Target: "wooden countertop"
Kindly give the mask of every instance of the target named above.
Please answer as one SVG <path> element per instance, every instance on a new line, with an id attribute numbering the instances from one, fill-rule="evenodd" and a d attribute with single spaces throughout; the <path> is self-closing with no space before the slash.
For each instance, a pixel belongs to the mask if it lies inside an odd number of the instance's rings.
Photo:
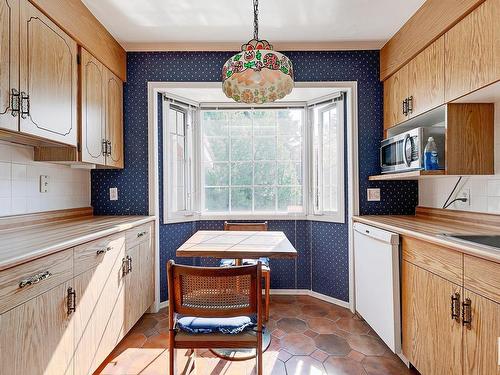
<path id="1" fill-rule="evenodd" d="M 154 220 L 155 216 L 84 216 L 66 220 L 50 221 L 27 226 L 19 226 L 14 228 L 0 229 L 0 271 L 74 246 L 123 231 L 144 223 Z"/>
<path id="2" fill-rule="evenodd" d="M 442 245 L 461 252 L 500 263 L 500 250 L 497 251 L 477 245 L 461 242 L 441 236 L 442 233 L 457 234 L 473 234 L 500 235 L 500 225 L 494 225 L 497 220 L 500 220 L 500 216 L 496 215 L 465 213 L 461 212 L 457 215 L 458 211 L 447 211 L 445 215 L 438 214 L 443 210 L 422 208 L 418 207 L 416 216 L 378 215 L 354 216 L 353 221 L 370 225 L 402 235 L 419 239 Z M 486 221 L 480 220 L 482 218 L 490 219 Z M 436 215 L 432 214 L 435 212 L 439 213 Z"/>

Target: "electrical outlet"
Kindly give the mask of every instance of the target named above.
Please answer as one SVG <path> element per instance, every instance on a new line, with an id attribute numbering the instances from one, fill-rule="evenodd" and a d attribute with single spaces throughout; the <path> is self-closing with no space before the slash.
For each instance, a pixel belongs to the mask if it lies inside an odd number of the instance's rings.
<path id="1" fill-rule="evenodd" d="M 470 188 L 465 188 L 467 189 L 462 189 L 460 193 L 457 196 L 457 198 L 464 198 L 468 201 L 465 202 L 457 201 L 455 203 L 455 207 L 458 208 L 463 208 L 470 207 L 471 205 L 471 195 Z"/>
<path id="2" fill-rule="evenodd" d="M 49 176 L 45 175 L 40 175 L 40 193 L 48 193 L 49 189 Z"/>
<path id="3" fill-rule="evenodd" d="M 380 188 L 368 188 L 367 191 L 367 200 L 370 201 L 380 201 L 381 199 L 381 195 Z"/>
<path id="4" fill-rule="evenodd" d="M 118 200 L 118 190 L 115 186 L 115 188 L 110 188 L 109 191 L 110 199 L 111 201 L 115 201 Z"/>

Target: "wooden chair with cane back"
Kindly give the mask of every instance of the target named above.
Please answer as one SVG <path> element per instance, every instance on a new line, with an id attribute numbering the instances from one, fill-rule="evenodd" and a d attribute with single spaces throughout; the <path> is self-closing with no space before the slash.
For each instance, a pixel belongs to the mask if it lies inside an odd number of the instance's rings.
<path id="1" fill-rule="evenodd" d="M 202 349 L 241 348 L 256 349 L 257 375 L 262 374 L 262 295 L 261 281 L 262 271 L 260 262 L 255 265 L 222 268 L 218 267 L 199 267 L 176 265 L 171 259 L 167 265 L 167 272 L 169 308 L 169 374 L 177 374 L 175 367 L 175 349 Z M 235 319 L 247 319 L 251 316 L 251 323 L 240 327 L 230 334 L 219 328 L 223 326 L 227 327 L 226 323 Z M 202 329 L 197 321 L 211 326 L 210 334 L 206 329 Z M 186 326 L 186 322 L 195 322 L 196 328 Z"/>
<path id="2" fill-rule="evenodd" d="M 261 258 L 259 259 L 243 259 L 241 264 L 246 265 L 251 265 L 255 264 L 260 260 L 262 264 L 262 276 L 264 280 L 265 292 L 265 320 L 269 321 L 270 299 L 270 288 L 271 272 L 269 258 Z M 268 222 L 258 223 L 232 223 L 224 221 L 224 231 L 268 231 Z M 222 259 L 219 266 L 224 267 L 238 265 L 237 260 L 231 259 Z"/>

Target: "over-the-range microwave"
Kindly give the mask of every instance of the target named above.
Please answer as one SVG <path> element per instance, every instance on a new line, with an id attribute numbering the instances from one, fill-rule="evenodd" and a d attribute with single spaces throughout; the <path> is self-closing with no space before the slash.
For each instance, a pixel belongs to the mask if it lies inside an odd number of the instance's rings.
<path id="1" fill-rule="evenodd" d="M 382 173 L 388 173 L 420 170 L 424 169 L 424 150 L 429 137 L 434 137 L 438 152 L 439 169 L 444 169 L 445 163 L 445 127 L 419 127 L 398 135 L 386 139 L 381 142 L 380 155 L 381 167 Z"/>

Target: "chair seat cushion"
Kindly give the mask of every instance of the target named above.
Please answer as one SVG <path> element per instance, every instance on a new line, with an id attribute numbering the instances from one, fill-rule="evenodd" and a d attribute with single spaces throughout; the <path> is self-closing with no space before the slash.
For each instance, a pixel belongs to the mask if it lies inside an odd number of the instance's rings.
<path id="1" fill-rule="evenodd" d="M 265 257 L 261 257 L 263 258 L 255 259 L 243 259 L 243 265 L 255 265 L 260 260 L 264 269 L 268 269 L 270 268 L 269 263 L 269 258 Z M 235 266 L 235 260 L 233 259 L 222 259 L 220 262 L 220 266 L 222 267 Z"/>
<path id="2" fill-rule="evenodd" d="M 222 318 L 212 318 L 190 317 L 181 317 L 177 322 L 177 328 L 188 333 L 201 333 L 206 334 L 211 333 L 234 334 L 240 333 L 247 329 L 255 327 L 255 320 L 247 316 L 238 316 L 240 317 Z"/>

